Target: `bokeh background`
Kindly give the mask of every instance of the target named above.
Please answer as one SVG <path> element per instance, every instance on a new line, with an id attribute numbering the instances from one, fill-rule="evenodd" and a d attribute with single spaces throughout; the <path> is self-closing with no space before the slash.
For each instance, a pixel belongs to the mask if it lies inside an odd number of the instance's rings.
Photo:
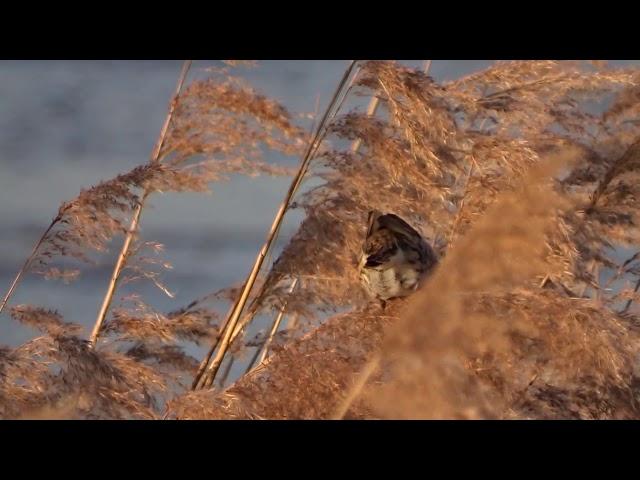
<path id="1" fill-rule="evenodd" d="M 182 61 L 0 61 L 0 294 L 4 294 L 15 274 L 61 203 L 76 196 L 80 189 L 110 178 L 147 161 L 165 117 L 169 101 Z M 229 182 L 213 185 L 213 195 L 181 194 L 155 195 L 143 213 L 141 227 L 143 238 L 165 244 L 165 258 L 175 266 L 163 276 L 166 285 L 176 294 L 173 300 L 152 287 L 139 287 L 148 303 L 161 311 L 170 311 L 212 291 L 242 280 L 247 274 L 289 184 L 290 180 L 261 177 L 256 179 L 233 178 Z M 255 68 L 244 70 L 243 74 L 257 89 L 281 102 L 293 112 L 314 112 L 317 98 L 322 112 L 349 62 L 340 60 L 290 60 L 286 61 L 259 61 Z M 58 310 L 66 319 L 89 327 L 93 322 L 113 264 L 106 255 L 97 267 L 84 269 L 80 278 L 70 285 L 29 275 L 13 297 L 11 304 L 27 303 Z M 429 73 L 437 80 L 452 79 L 489 66 L 492 61 L 468 60 L 434 60 Z M 15 345 L 32 337 L 33 333 L 11 320 L 5 311 L 0 316 L 0 344 Z M 284 243 L 295 228 L 296 218 L 290 218 L 286 223 L 279 241 Z M 213 61 L 195 61 L 193 75 L 203 74 L 203 69 L 218 63 Z M 612 61 L 613 65 L 640 64 L 636 61 Z M 402 62 L 417 67 L 422 60 Z"/>

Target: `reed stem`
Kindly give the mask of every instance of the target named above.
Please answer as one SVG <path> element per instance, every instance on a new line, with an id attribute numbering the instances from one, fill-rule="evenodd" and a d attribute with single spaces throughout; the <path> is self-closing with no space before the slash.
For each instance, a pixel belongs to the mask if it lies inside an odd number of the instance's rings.
<path id="1" fill-rule="evenodd" d="M 315 135 L 307 150 L 299 169 L 274 219 L 266 240 L 258 254 L 239 297 L 237 304 L 232 313 L 217 352 L 211 363 L 203 375 L 207 377 L 204 383 L 205 387 L 211 386 L 227 351 L 238 321 L 248 299 L 251 290 L 256 280 L 261 267 L 274 240 L 277 232 L 286 212 L 308 169 L 310 162 L 324 137 L 326 124 L 330 117 L 335 114 L 335 107 L 357 64 L 354 59 L 349 65 L 319 125 Z"/>
<path id="2" fill-rule="evenodd" d="M 347 396 L 343 400 L 330 419 L 339 420 L 343 419 L 347 412 L 366 384 L 369 379 L 379 366 L 381 359 L 379 355 L 377 355 L 369 361 L 357 376 L 355 381 L 348 392 Z"/>
<path id="3" fill-rule="evenodd" d="M 129 227 L 109 281 L 105 295 L 97 316 L 89 341 L 89 346 L 94 347 L 96 343 L 101 329 L 109 309 L 123 268 L 130 253 L 131 244 L 137 231 L 141 215 L 146 199 L 151 192 L 146 189 L 141 199 L 135 210 Z M 183 64 L 173 96 L 170 103 L 168 112 L 158 138 L 151 155 L 150 162 L 155 163 L 160 161 L 160 153 L 165 140 L 169 125 L 175 109 L 177 98 L 181 91 L 192 63 L 192 60 L 186 60 Z"/>
<path id="4" fill-rule="evenodd" d="M 55 217 L 40 238 L 25 261 L 22 267 L 19 271 L 11 284 L 0 305 L 0 314 L 8 302 L 23 276 L 29 268 L 32 262 L 35 258 L 40 247 L 46 239 L 49 233 L 57 223 L 61 220 L 62 216 L 60 214 Z"/>
<path id="5" fill-rule="evenodd" d="M 260 358 L 259 363 L 261 363 L 265 360 L 269 346 L 279 327 L 286 311 L 287 303 L 286 301 L 282 306 L 272 325 L 269 336 L 265 341 L 262 346 L 257 348 L 245 372 L 245 374 L 251 371 L 259 356 Z M 294 278 L 287 294 L 291 294 L 295 288 L 298 282 L 298 278 Z"/>

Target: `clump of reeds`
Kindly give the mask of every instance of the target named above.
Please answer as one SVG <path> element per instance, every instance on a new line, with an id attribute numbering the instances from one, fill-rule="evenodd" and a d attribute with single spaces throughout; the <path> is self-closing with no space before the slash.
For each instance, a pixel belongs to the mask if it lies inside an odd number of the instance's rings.
<path id="1" fill-rule="evenodd" d="M 208 297 L 170 314 L 159 313 L 138 298 L 112 312 L 98 331 L 102 340 L 92 349 L 75 326 L 65 324 L 56 312 L 25 306 L 13 308 L 13 317 L 42 331 L 42 336 L 16 349 L 0 349 L 0 395 L 6 406 L 2 416 L 17 416 L 73 399 L 75 416 L 86 418 L 154 417 L 162 411 L 175 418 L 638 418 L 638 292 L 640 285 L 639 179 L 640 111 L 638 96 L 640 76 L 634 69 L 612 69 L 602 62 L 521 61 L 496 63 L 493 67 L 454 81 L 437 83 L 427 73 L 389 61 L 360 62 L 349 92 L 378 97 L 381 106 L 375 116 L 358 111 L 326 110 L 322 140 L 313 144 L 281 105 L 260 95 L 225 70 L 216 70 L 208 80 L 193 83 L 178 97 L 160 154 L 160 159 L 95 188 L 62 207 L 59 217 L 78 211 L 47 233 L 42 252 L 51 256 L 103 250 L 115 236 L 130 235 L 127 222 L 143 196 L 162 189 L 201 191 L 230 173 L 282 175 L 292 172 L 260 160 L 262 147 L 300 156 L 307 145 L 305 178 L 314 178 L 313 186 L 288 197 L 279 214 L 298 207 L 306 216 L 263 277 L 253 270 L 254 289 L 237 286 L 209 296 L 233 303 L 224 323 L 219 312 L 205 307 Z M 368 303 L 358 284 L 357 259 L 370 209 L 397 213 L 417 227 L 444 259 L 420 291 L 408 299 L 394 301 L 384 313 Z M 210 377 L 212 389 L 187 392 L 199 361 L 184 354 L 180 341 L 225 346 L 217 359 L 216 372 L 231 345 L 228 363 L 269 341 L 269 353 L 261 364 L 220 392 Z M 256 340 L 243 338 L 248 324 L 257 315 L 291 315 L 295 323 Z M 159 273 L 128 255 L 129 276 L 147 279 L 164 289 Z M 232 312 L 242 295 L 249 305 L 242 318 Z M 144 242 L 136 236 L 132 251 L 141 252 Z"/>
<path id="2" fill-rule="evenodd" d="M 445 258 L 437 273 L 390 326 L 381 349 L 373 348 L 367 330 L 357 334 L 347 326 L 372 315 L 367 311 L 331 318 L 316 329 L 333 339 L 329 345 L 316 341 L 313 334 L 290 342 L 257 369 L 220 394 L 192 393 L 172 406 L 186 418 L 206 416 L 221 417 L 309 418 L 333 416 L 337 410 L 355 417 L 504 418 L 627 418 L 637 416 L 636 391 L 637 319 L 632 306 L 638 292 L 638 254 L 619 261 L 611 257 L 622 247 L 637 247 L 637 159 L 635 143 L 640 136 L 634 93 L 637 88 L 637 71 L 607 68 L 599 62 L 502 62 L 485 71 L 440 86 L 423 73 L 388 62 L 368 62 L 355 84 L 381 99 L 384 107 L 376 119 L 354 111 L 341 116 L 330 126 L 337 139 L 360 140 L 362 147 L 359 151 L 325 148 L 314 164 L 322 184 L 307 191 L 295 205 L 305 209 L 306 218 L 268 274 L 262 304 L 275 310 L 286 298 L 287 310 L 313 323 L 314 313 L 328 309 L 365 307 L 357 285 L 356 259 L 364 233 L 366 211 L 373 208 L 398 213 L 418 226 Z M 554 173 L 535 177 L 542 187 L 531 191 L 532 172 L 541 159 L 570 149 L 573 160 Z M 362 388 L 360 368 L 383 386 Z M 300 278 L 300 288 L 286 294 L 289 278 Z M 605 270 L 611 276 L 604 286 L 596 274 Z M 354 363 L 336 363 L 337 351 Z M 362 352 L 370 356 L 370 363 L 362 362 Z M 352 396 L 354 385 L 364 391 Z"/>
<path id="3" fill-rule="evenodd" d="M 71 257 L 93 263 L 97 255 L 104 254 L 116 242 L 124 240 L 95 326 L 89 340 L 80 326 L 66 323 L 57 312 L 28 305 L 13 307 L 10 312 L 15 319 L 41 331 L 41 336 L 21 347 L 3 349 L 2 376 L 3 417 L 16 417 L 25 413 L 37 416 L 62 404 L 74 403 L 71 416 L 82 418 L 154 418 L 161 413 L 165 400 L 190 383 L 198 362 L 183 350 L 190 341 L 196 344 L 215 338 L 218 333 L 218 313 L 206 301 L 225 297 L 225 292 L 211 295 L 177 311 L 164 314 L 147 305 L 139 295 L 127 295 L 121 305 L 111 306 L 115 291 L 123 285 L 148 280 L 170 296 L 170 289 L 162 283 L 162 270 L 171 266 L 161 259 L 162 245 L 140 238 L 138 227 L 143 208 L 155 192 L 208 192 L 212 182 L 221 181 L 233 174 L 250 175 L 286 175 L 290 169 L 263 161 L 265 148 L 291 155 L 302 149 L 306 135 L 285 108 L 255 91 L 224 68 L 208 69 L 206 78 L 192 82 L 183 89 L 189 67 L 188 61 L 183 68 L 167 118 L 149 162 L 81 192 L 76 198 L 62 205 L 8 292 L 2 306 L 8 303 L 21 278 L 28 272 L 67 278 L 71 275 L 55 265 L 62 257 Z"/>

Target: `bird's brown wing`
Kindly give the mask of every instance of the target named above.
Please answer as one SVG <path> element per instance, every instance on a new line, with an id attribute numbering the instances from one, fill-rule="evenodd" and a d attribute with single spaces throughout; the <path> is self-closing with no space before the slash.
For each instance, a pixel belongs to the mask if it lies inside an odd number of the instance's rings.
<path id="1" fill-rule="evenodd" d="M 382 213 L 376 210 L 372 210 L 368 212 L 367 231 L 365 239 L 370 237 L 377 229 L 377 224 L 376 220 L 383 215 Z"/>
<path id="2" fill-rule="evenodd" d="M 396 254 L 398 247 L 396 240 L 394 237 L 393 233 L 388 230 L 379 230 L 372 234 L 366 239 L 363 250 L 366 256 L 366 260 L 365 267 L 374 267 L 383 264 L 391 259 L 392 256 Z"/>
<path id="3" fill-rule="evenodd" d="M 410 263 L 417 262 L 429 271 L 438 261 L 434 250 L 418 232 L 414 228 L 401 218 L 393 214 L 386 214 L 378 218 L 377 221 L 381 229 L 387 229 L 393 231 L 397 236 L 397 242 L 405 252 L 414 252 L 408 254 L 408 259 Z"/>
<path id="4" fill-rule="evenodd" d="M 394 214 L 388 214 L 378 217 L 377 222 L 381 228 L 386 228 L 406 238 L 410 241 L 417 244 L 423 241 L 421 236 L 414 228 L 401 218 Z"/>

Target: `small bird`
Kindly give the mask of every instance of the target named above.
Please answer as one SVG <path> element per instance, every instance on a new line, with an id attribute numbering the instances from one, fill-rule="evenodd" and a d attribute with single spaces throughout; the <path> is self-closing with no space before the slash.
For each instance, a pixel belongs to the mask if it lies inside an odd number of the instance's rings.
<path id="1" fill-rule="evenodd" d="M 379 299 L 385 309 L 386 301 L 392 298 L 408 296 L 418 288 L 421 282 L 437 263 L 437 256 L 432 248 L 413 227 L 395 214 L 383 214 L 377 211 L 370 211 L 368 218 L 368 228 L 359 263 L 359 270 L 361 282 L 371 297 Z"/>

